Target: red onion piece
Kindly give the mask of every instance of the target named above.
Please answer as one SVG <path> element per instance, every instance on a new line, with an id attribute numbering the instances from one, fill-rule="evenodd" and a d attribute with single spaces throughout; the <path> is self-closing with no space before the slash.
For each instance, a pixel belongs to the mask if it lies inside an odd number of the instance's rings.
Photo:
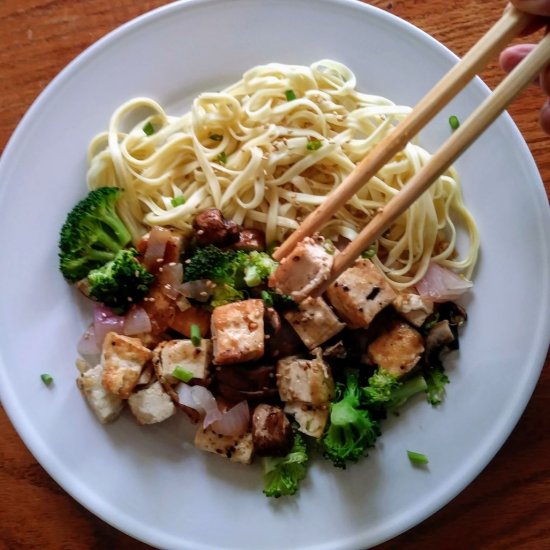
<path id="1" fill-rule="evenodd" d="M 203 424 L 204 429 L 212 423 L 219 419 L 222 415 L 218 408 L 216 400 L 212 393 L 206 388 L 202 386 L 190 386 L 182 382 L 176 389 L 181 404 L 196 410 L 204 417 Z"/>
<path id="2" fill-rule="evenodd" d="M 163 262 L 167 244 L 171 236 L 171 232 L 164 228 L 155 226 L 150 232 L 144 257 L 144 264 L 147 269 L 150 269 L 158 266 Z"/>
<path id="3" fill-rule="evenodd" d="M 202 302 L 206 302 L 213 293 L 213 286 L 212 282 L 206 279 L 199 280 L 191 281 L 179 285 L 178 289 L 184 297 L 193 299 Z"/>
<path id="4" fill-rule="evenodd" d="M 170 263 L 162 266 L 162 270 L 159 274 L 159 280 L 163 294 L 172 300 L 176 300 L 180 294 L 179 286 L 182 284 L 183 278 L 183 267 L 181 263 Z"/>
<path id="5" fill-rule="evenodd" d="M 94 313 L 94 329 L 96 341 L 98 346 L 102 346 L 105 337 L 108 332 L 115 332 L 123 335 L 124 322 L 125 318 L 122 316 L 117 315 L 110 309 L 105 306 L 99 304 L 95 306 Z"/>
<path id="6" fill-rule="evenodd" d="M 432 262 L 423 278 L 416 284 L 416 288 L 419 294 L 422 298 L 436 302 L 442 302 L 457 299 L 471 288 L 473 284 L 450 270 L 440 266 Z"/>
<path id="7" fill-rule="evenodd" d="M 99 354 L 101 351 L 100 347 L 97 342 L 93 323 L 89 325 L 89 326 L 83 334 L 80 339 L 77 348 L 78 353 L 83 356 L 87 356 L 92 355 Z"/>
<path id="8" fill-rule="evenodd" d="M 250 412 L 248 404 L 246 400 L 243 400 L 235 406 L 223 413 L 220 419 L 213 423 L 212 424 L 212 429 L 218 434 L 230 436 L 236 436 L 244 434 L 248 431 L 250 420 Z"/>
<path id="9" fill-rule="evenodd" d="M 139 334 L 143 334 L 151 332 L 152 328 L 150 319 L 144 308 L 137 306 L 133 306 L 128 312 L 124 318 L 123 333 L 128 336 L 133 336 Z"/>

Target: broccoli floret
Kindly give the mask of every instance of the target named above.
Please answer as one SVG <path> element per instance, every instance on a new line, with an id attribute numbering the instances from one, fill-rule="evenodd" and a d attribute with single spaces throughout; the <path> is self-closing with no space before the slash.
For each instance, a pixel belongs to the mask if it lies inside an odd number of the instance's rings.
<path id="1" fill-rule="evenodd" d="M 425 379 L 420 374 L 403 382 L 387 371 L 379 368 L 368 380 L 368 385 L 363 389 L 366 405 L 378 408 L 382 408 L 388 410 L 395 410 L 402 406 L 410 397 L 422 391 L 426 391 L 427 387 Z"/>
<path id="2" fill-rule="evenodd" d="M 264 494 L 269 497 L 277 498 L 288 495 L 293 495 L 297 492 L 300 481 L 306 476 L 306 464 L 308 460 L 308 455 L 306 446 L 303 437 L 295 430 L 293 446 L 289 454 L 284 457 L 263 457 L 263 464 Z"/>
<path id="3" fill-rule="evenodd" d="M 367 405 L 381 405 L 385 406 L 390 400 L 392 396 L 392 392 L 399 387 L 400 384 L 396 377 L 387 371 L 382 369 L 377 369 L 373 375 L 368 380 L 368 384 L 363 390 Z"/>
<path id="4" fill-rule="evenodd" d="M 238 274 L 238 267 L 239 263 L 246 254 L 242 251 L 223 250 L 213 245 L 208 246 L 196 249 L 191 257 L 185 262 L 184 277 L 186 281 L 190 281 L 204 279 L 209 279 L 220 284 L 227 284 L 230 286 L 235 287 L 243 282 L 237 280 L 238 276 L 242 279 L 242 274 Z"/>
<path id="5" fill-rule="evenodd" d="M 378 423 L 372 418 L 367 410 L 361 408 L 361 391 L 359 387 L 357 374 L 351 371 L 347 375 L 345 384 L 338 384 L 336 400 L 330 406 L 329 426 L 322 440 L 325 458 L 330 459 L 336 467 L 346 468 L 346 461 L 355 462 L 364 455 L 367 449 L 373 446 L 380 432 Z"/>
<path id="6" fill-rule="evenodd" d="M 222 285 L 218 284 L 213 290 L 213 294 L 211 299 L 210 304 L 213 308 L 230 303 L 246 299 L 244 293 L 240 291 L 229 285 L 224 284 Z"/>
<path id="7" fill-rule="evenodd" d="M 60 271 L 69 282 L 75 282 L 86 277 L 91 270 L 97 268 L 114 259 L 117 252 L 129 244 L 131 237 L 130 233 L 117 214 L 115 206 L 124 190 L 112 187 L 104 187 L 92 191 L 81 201 L 76 205 L 68 215 L 60 233 L 59 248 Z"/>
<path id="8" fill-rule="evenodd" d="M 244 270 L 244 281 L 248 287 L 252 287 L 260 285 L 263 281 L 267 280 L 277 267 L 278 263 L 274 260 L 265 252 L 252 251 L 243 258 Z"/>
<path id="9" fill-rule="evenodd" d="M 445 387 L 450 381 L 447 375 L 446 375 L 442 366 L 436 366 L 425 369 L 423 373 L 427 386 L 426 393 L 427 391 L 427 401 L 431 404 L 435 406 L 442 402 L 445 392 Z"/>
<path id="10" fill-rule="evenodd" d="M 125 249 L 119 251 L 113 260 L 101 267 L 90 271 L 87 278 L 89 296 L 93 299 L 100 302 L 113 309 L 117 314 L 121 314 L 128 310 L 132 304 L 140 301 L 147 293 L 155 277 L 144 268 L 135 257 L 139 254 L 135 249 Z"/>
<path id="11" fill-rule="evenodd" d="M 209 279 L 217 284 L 210 305 L 214 307 L 245 299 L 248 288 L 262 284 L 269 276 L 278 264 L 266 253 L 254 251 L 250 252 L 229 250 L 225 251 L 213 245 L 196 249 L 191 257 L 185 262 L 184 277 L 186 281 Z"/>

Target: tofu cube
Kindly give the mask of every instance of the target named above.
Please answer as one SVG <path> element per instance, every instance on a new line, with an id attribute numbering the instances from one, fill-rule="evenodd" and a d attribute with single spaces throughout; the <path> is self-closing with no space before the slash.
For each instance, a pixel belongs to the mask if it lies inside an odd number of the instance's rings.
<path id="1" fill-rule="evenodd" d="M 82 373 L 77 380 L 77 385 L 87 400 L 90 407 L 98 419 L 102 424 L 106 424 L 115 420 L 120 414 L 124 405 L 124 401 L 106 390 L 102 383 L 103 370 L 100 364 Z"/>
<path id="2" fill-rule="evenodd" d="M 229 436 L 218 434 L 210 427 L 204 429 L 200 425 L 195 436 L 194 442 L 196 447 L 202 450 L 223 456 L 234 462 L 245 464 L 251 464 L 253 455 L 253 443 L 252 434 L 249 432 L 239 436 Z"/>
<path id="3" fill-rule="evenodd" d="M 298 356 L 290 356 L 278 361 L 276 369 L 277 384 L 281 400 L 285 402 L 300 402 L 315 405 L 322 405 L 328 403 L 334 396 L 334 383 L 329 365 L 322 358 L 319 352 L 316 357 L 312 359 L 302 358 Z"/>
<path id="4" fill-rule="evenodd" d="M 315 298 L 309 297 L 300 303 L 298 309 L 286 312 L 284 316 L 305 344 L 310 350 L 320 345 L 334 336 L 344 329 L 346 325 L 339 320 L 330 307 L 322 298 Z"/>
<path id="5" fill-rule="evenodd" d="M 342 319 L 346 321 L 350 328 L 366 328 L 377 314 L 394 300 L 396 295 L 394 291 L 378 269 L 369 259 L 358 259 L 352 267 L 347 269 L 327 290 L 327 296 L 331 304 Z"/>
<path id="6" fill-rule="evenodd" d="M 132 391 L 139 379 L 144 365 L 151 359 L 152 353 L 149 349 L 142 345 L 141 341 L 137 338 L 128 337 L 110 331 L 106 336 L 103 343 L 101 363 L 103 368 L 102 381 L 105 389 L 123 399 L 128 399 Z"/>
<path id="7" fill-rule="evenodd" d="M 163 389 L 160 382 L 156 381 L 152 385 L 133 394 L 129 397 L 128 402 L 131 410 L 139 423 L 143 425 L 158 423 L 163 421 L 175 414 L 176 410 L 175 406 L 172 400 L 169 396 Z"/>
<path id="8" fill-rule="evenodd" d="M 255 453 L 260 456 L 284 456 L 288 454 L 292 448 L 294 438 L 291 425 L 283 410 L 279 407 L 266 404 L 260 404 L 255 407 L 252 416 L 252 433 L 254 449 Z"/>
<path id="9" fill-rule="evenodd" d="M 220 306 L 214 309 L 211 320 L 211 328 L 213 344 L 213 364 L 220 365 L 238 363 L 260 359 L 264 353 L 264 301 L 257 299 L 252 299 Z"/>
<path id="10" fill-rule="evenodd" d="M 417 327 L 421 327 L 428 317 L 434 310 L 434 303 L 423 299 L 417 294 L 406 292 L 402 292 L 397 295 L 393 302 L 393 306 L 400 314 L 403 317 L 413 325 Z"/>
<path id="11" fill-rule="evenodd" d="M 180 381 L 171 375 L 176 367 L 180 367 L 193 375 L 193 380 L 207 381 L 209 377 L 209 367 L 212 357 L 212 345 L 211 340 L 202 338 L 199 346 L 195 347 L 190 340 L 174 340 L 166 341 L 157 346 L 153 352 L 153 360 L 158 378 L 162 377 L 168 384 L 175 384 Z"/>
<path id="12" fill-rule="evenodd" d="M 329 410 L 328 405 L 324 405 L 316 407 L 308 404 L 296 402 L 287 402 L 283 410 L 288 414 L 292 415 L 297 423 L 299 431 L 317 439 L 321 438 L 324 432 L 329 416 Z"/>
<path id="13" fill-rule="evenodd" d="M 403 321 L 395 321 L 388 330 L 383 333 L 370 343 L 368 347 L 368 358 L 371 363 L 378 365 L 378 367 L 388 371 L 396 377 L 400 377 L 411 371 L 419 361 L 424 350 L 424 342 L 421 334 L 407 323 Z"/>

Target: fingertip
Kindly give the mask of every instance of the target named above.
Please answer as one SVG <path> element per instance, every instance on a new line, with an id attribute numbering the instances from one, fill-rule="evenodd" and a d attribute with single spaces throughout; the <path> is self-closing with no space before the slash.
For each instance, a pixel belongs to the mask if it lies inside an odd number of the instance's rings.
<path id="1" fill-rule="evenodd" d="M 522 11 L 535 15 L 544 16 L 550 16 L 550 2 L 547 0 L 511 0 L 512 4 L 517 8 Z"/>
<path id="2" fill-rule="evenodd" d="M 520 44 L 518 45 L 510 46 L 502 51 L 499 57 L 499 62 L 504 71 L 509 72 L 513 69 L 534 49 L 535 45 L 531 44 Z"/>

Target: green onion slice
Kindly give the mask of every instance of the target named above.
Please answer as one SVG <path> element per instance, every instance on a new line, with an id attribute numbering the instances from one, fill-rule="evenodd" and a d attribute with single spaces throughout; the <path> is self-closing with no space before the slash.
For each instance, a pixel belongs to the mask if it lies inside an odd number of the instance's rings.
<path id="1" fill-rule="evenodd" d="M 285 94 L 287 101 L 291 101 L 296 99 L 297 96 L 296 96 L 295 92 L 291 89 L 285 91 Z"/>
<path id="2" fill-rule="evenodd" d="M 155 130 L 151 122 L 148 122 L 143 128 L 144 133 L 148 136 L 149 136 L 155 133 Z"/>
<path id="3" fill-rule="evenodd" d="M 49 374 L 45 373 L 40 375 L 41 379 L 45 385 L 49 386 L 51 385 L 53 381 L 53 377 Z"/>
<path id="4" fill-rule="evenodd" d="M 218 134 L 212 134 L 208 137 L 212 140 L 218 142 L 222 141 L 223 137 L 222 135 Z"/>
<path id="5" fill-rule="evenodd" d="M 428 464 L 429 461 L 427 456 L 421 453 L 416 452 L 407 450 L 407 454 L 409 459 L 413 464 L 418 465 L 424 465 Z"/>
<path id="6" fill-rule="evenodd" d="M 183 368 L 178 366 L 173 370 L 172 375 L 172 376 L 185 383 L 187 383 L 194 377 L 193 373 Z"/>
<path id="7" fill-rule="evenodd" d="M 453 115 L 452 114 L 449 118 L 449 123 L 453 131 L 459 128 L 460 124 L 460 122 L 457 116 Z"/>
<path id="8" fill-rule="evenodd" d="M 320 149 L 322 145 L 321 141 L 320 141 L 316 139 L 312 139 L 308 141 L 307 146 L 307 150 L 314 151 Z"/>
<path id="9" fill-rule="evenodd" d="M 376 248 L 373 246 L 371 246 L 369 247 L 361 253 L 361 257 L 369 259 L 375 256 L 376 254 Z"/>
<path id="10" fill-rule="evenodd" d="M 217 158 L 220 163 L 225 164 L 226 164 L 227 160 L 227 155 L 224 150 L 222 152 L 218 154 Z"/>
<path id="11" fill-rule="evenodd" d="M 202 339 L 200 328 L 197 324 L 191 324 L 190 327 L 190 337 L 192 342 L 195 347 L 199 347 L 201 344 L 201 337 Z"/>
<path id="12" fill-rule="evenodd" d="M 176 207 L 185 203 L 186 201 L 185 197 L 183 196 L 178 196 L 171 199 L 171 203 L 173 207 Z"/>

